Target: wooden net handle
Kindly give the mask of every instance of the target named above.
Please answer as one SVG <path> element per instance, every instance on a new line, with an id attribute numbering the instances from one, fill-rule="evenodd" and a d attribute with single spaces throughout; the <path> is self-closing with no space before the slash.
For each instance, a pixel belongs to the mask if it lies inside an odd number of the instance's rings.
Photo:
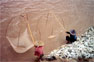
<path id="1" fill-rule="evenodd" d="M 28 31 L 29 29 L 30 36 L 34 45 L 35 45 L 35 40 L 33 34 L 31 30 L 30 25 L 28 21 L 28 16 L 26 14 L 26 18 L 24 16 L 24 21 L 27 23 Z M 26 22 L 25 20 L 26 19 Z"/>
<path id="2" fill-rule="evenodd" d="M 35 44 L 35 40 L 31 30 L 30 25 L 31 24 L 27 23 L 29 32 L 30 32 L 30 35 L 32 39 L 34 46 Z"/>

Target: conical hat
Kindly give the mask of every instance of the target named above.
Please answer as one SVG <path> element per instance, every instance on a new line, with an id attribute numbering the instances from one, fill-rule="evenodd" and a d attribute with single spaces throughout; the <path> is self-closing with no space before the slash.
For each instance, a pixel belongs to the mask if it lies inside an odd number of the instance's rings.
<path id="1" fill-rule="evenodd" d="M 71 31 L 70 29 L 70 33 L 74 35 L 76 35 L 76 32 L 73 28 Z"/>
<path id="2" fill-rule="evenodd" d="M 44 46 L 44 45 L 43 41 L 36 41 L 35 46 Z"/>

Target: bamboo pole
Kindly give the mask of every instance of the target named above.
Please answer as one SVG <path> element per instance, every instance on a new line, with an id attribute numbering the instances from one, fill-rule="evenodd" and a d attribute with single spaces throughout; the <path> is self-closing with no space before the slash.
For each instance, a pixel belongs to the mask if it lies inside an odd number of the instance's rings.
<path id="1" fill-rule="evenodd" d="M 28 21 L 28 15 L 26 13 L 26 19 L 24 15 L 24 21 L 27 23 L 28 31 L 29 29 L 30 36 L 34 45 L 35 45 L 35 40 L 33 34 L 31 30 L 30 25 Z M 25 20 L 26 20 L 27 21 L 25 21 Z"/>

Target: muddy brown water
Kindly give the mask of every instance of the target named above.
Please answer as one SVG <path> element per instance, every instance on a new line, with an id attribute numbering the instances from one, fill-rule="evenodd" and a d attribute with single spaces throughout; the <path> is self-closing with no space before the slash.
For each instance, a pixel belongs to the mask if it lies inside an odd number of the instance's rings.
<path id="1" fill-rule="evenodd" d="M 27 14 L 28 16 L 29 21 L 32 26 L 32 30 L 34 34 L 34 32 L 39 32 L 40 29 L 41 36 L 41 38 L 39 33 L 38 33 L 34 35 L 37 40 L 43 40 L 45 44 L 44 48 L 44 52 L 45 54 L 49 54 L 52 50 L 57 48 L 61 45 L 65 44 L 66 43 L 65 38 L 66 35 L 64 30 L 62 28 L 58 22 L 56 22 L 56 18 L 51 14 L 49 14 L 49 11 L 52 11 L 57 17 L 62 25 L 65 27 L 66 31 L 69 31 L 71 29 L 75 29 L 77 31 L 77 35 L 79 36 L 90 26 L 94 25 L 94 0 L 0 0 L 0 61 L 5 62 L 17 62 L 15 61 L 24 62 L 34 62 L 35 58 L 33 54 L 34 54 L 34 48 L 29 49 L 27 52 L 20 54 L 15 52 L 11 46 L 9 42 L 6 38 L 6 33 L 8 26 L 8 25 L 12 20 L 15 21 L 19 21 L 24 19 L 22 18 L 21 20 L 20 15 Z M 53 35 L 56 34 L 56 38 L 52 39 L 51 39 L 46 38 L 50 35 Z M 62 62 L 59 60 L 55 61 L 58 62 Z M 37 25 L 38 23 L 38 27 Z M 45 60 L 44 62 L 46 62 Z M 54 60 L 53 62 L 55 62 Z M 63 32 L 60 32 L 61 31 Z"/>

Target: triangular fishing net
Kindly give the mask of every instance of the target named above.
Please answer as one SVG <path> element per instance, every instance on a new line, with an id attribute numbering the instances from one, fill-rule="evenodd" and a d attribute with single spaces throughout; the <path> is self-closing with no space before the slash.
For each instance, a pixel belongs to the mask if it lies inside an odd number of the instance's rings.
<path id="1" fill-rule="evenodd" d="M 17 17 L 13 19 L 9 24 L 7 30 L 7 35 L 6 36 L 14 50 L 19 53 L 22 53 L 26 51 L 32 47 L 33 47 L 32 38 L 31 40 L 30 36 L 28 32 L 27 25 L 25 21 L 23 21 L 22 17 Z"/>

